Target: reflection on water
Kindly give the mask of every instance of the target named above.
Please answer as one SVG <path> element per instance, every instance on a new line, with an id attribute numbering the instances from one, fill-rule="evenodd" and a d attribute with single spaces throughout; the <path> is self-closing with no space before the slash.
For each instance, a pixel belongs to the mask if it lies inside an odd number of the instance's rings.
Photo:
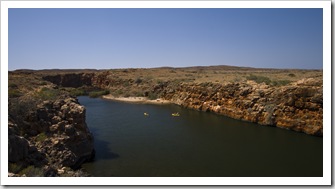
<path id="1" fill-rule="evenodd" d="M 84 164 L 83 168 L 94 176 L 118 176 L 125 177 L 140 176 L 144 177 L 155 176 L 165 177 L 192 176 L 206 176 L 213 177 L 232 176 L 236 177 L 251 176 L 273 177 L 282 176 L 322 176 L 322 138 L 272 127 L 262 126 L 255 124 L 231 119 L 223 116 L 185 109 L 175 105 L 156 105 L 134 104 L 110 101 L 101 99 L 93 99 L 86 97 L 79 97 L 79 102 L 87 107 L 86 117 L 88 126 L 95 137 L 96 158 L 94 162 Z M 180 112 L 179 118 L 170 115 L 174 112 Z M 150 116 L 144 116 L 144 112 L 148 112 Z"/>

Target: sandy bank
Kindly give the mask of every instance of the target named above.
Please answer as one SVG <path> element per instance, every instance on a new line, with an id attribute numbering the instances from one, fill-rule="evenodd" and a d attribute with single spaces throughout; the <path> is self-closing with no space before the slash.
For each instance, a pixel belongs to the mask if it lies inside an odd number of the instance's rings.
<path id="1" fill-rule="evenodd" d="M 105 95 L 101 98 L 112 100 L 126 102 L 133 103 L 137 103 L 154 104 L 170 104 L 171 102 L 167 100 L 160 99 L 150 100 L 148 98 L 144 97 L 117 97 L 110 95 Z"/>

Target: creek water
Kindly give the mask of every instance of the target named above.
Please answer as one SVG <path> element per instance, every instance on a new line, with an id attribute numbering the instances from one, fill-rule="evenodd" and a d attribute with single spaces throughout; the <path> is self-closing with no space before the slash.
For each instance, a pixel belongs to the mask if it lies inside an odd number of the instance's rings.
<path id="1" fill-rule="evenodd" d="M 323 177 L 323 138 L 278 128 L 260 125 L 236 120 L 212 113 L 201 112 L 182 108 L 176 105 L 164 105 L 134 104 L 87 97 L 78 97 L 80 103 L 86 107 L 86 121 L 95 138 L 95 144 L 96 156 L 93 162 L 83 164 L 83 168 L 93 176 L 100 177 L 149 177 L 153 176 L 164 177 L 190 177 L 194 176 L 201 177 L 291 177 Z M 172 117 L 173 112 L 180 112 L 180 117 Z M 150 116 L 144 116 L 145 111 Z"/>

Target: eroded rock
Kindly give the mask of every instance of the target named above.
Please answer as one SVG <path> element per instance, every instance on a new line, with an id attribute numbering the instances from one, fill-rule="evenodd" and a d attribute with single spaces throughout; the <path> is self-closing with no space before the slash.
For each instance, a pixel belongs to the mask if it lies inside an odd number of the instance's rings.
<path id="1" fill-rule="evenodd" d="M 254 82 L 238 83 L 232 83 L 224 85 L 216 84 L 184 84 L 175 90 L 173 94 L 166 92 L 163 98 L 171 101 L 184 107 L 202 111 L 209 111 L 224 115 L 233 118 L 258 123 L 264 125 L 276 126 L 282 128 L 288 129 L 313 135 L 322 136 L 323 129 L 323 118 L 322 81 L 311 78 L 301 80 L 290 85 L 279 87 L 274 87 L 264 84 L 258 84 Z"/>
<path id="2" fill-rule="evenodd" d="M 93 142 L 93 136 L 90 132 L 86 124 L 85 117 L 86 109 L 78 103 L 77 99 L 66 96 L 54 101 L 45 101 L 38 105 L 36 111 L 30 111 L 28 117 L 24 123 L 30 127 L 20 129 L 22 133 L 28 133 L 27 138 L 18 135 L 18 126 L 11 121 L 9 121 L 9 136 L 8 140 L 9 144 L 9 161 L 14 163 L 19 162 L 26 166 L 32 165 L 33 166 L 40 167 L 47 166 L 43 168 L 44 176 L 58 176 L 58 169 L 65 167 L 70 167 L 74 169 L 80 168 L 81 164 L 85 162 L 93 159 L 95 154 Z"/>

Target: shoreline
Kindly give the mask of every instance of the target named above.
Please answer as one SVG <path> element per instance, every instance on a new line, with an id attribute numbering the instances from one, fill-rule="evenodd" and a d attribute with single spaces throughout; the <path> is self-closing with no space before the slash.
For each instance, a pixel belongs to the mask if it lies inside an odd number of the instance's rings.
<path id="1" fill-rule="evenodd" d="M 116 97 L 112 95 L 103 95 L 102 97 L 103 99 L 112 100 L 123 102 L 132 103 L 152 104 L 172 104 L 172 102 L 168 100 L 161 99 L 159 98 L 154 100 L 150 100 L 146 97 Z"/>

